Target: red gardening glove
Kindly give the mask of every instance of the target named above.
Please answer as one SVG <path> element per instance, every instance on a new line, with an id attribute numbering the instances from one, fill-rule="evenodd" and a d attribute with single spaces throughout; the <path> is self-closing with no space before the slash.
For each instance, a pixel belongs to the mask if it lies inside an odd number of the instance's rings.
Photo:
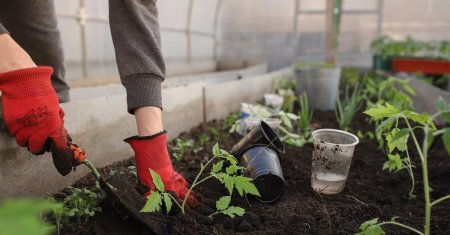
<path id="1" fill-rule="evenodd" d="M 135 162 L 140 183 L 149 187 L 151 191 L 147 192 L 144 196 L 146 197 L 152 193 L 150 192 L 155 190 L 149 168 L 153 170 L 160 175 L 165 187 L 165 191 L 172 191 L 183 200 L 187 195 L 189 184 L 182 176 L 173 169 L 168 152 L 166 144 L 167 139 L 167 135 L 166 131 L 164 131 L 155 135 L 143 137 L 135 136 L 125 139 L 124 141 L 130 144 L 135 153 Z M 191 203 L 194 199 L 190 194 L 188 199 Z"/>
<path id="2" fill-rule="evenodd" d="M 35 67 L 24 69 L 16 70 L 0 74 L 0 89 L 2 92 L 3 117 L 10 133 L 15 139 L 18 145 L 22 147 L 27 147 L 31 153 L 39 155 L 51 149 L 54 163 L 59 173 L 66 176 L 71 170 L 74 164 L 73 154 L 69 145 L 70 139 L 65 128 L 63 119 L 64 113 L 59 105 L 57 96 L 55 91 L 51 84 L 50 78 L 53 71 L 52 67 Z"/>

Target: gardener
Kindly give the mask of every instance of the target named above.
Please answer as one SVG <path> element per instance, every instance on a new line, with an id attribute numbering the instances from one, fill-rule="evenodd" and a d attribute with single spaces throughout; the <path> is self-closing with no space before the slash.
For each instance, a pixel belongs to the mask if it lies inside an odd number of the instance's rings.
<path id="1" fill-rule="evenodd" d="M 67 175 L 76 164 L 73 159 L 73 153 L 70 148 L 71 140 L 64 126 L 64 113 L 58 102 L 69 102 L 69 87 L 64 78 L 63 53 L 52 0 L 18 0 L 12 1 L 0 0 L 0 89 L 2 93 L 3 115 L 9 131 L 19 145 L 27 148 L 31 153 L 39 155 L 51 150 L 55 167 L 61 175 Z M 163 127 L 161 110 L 162 106 L 161 93 L 161 85 L 165 75 L 165 66 L 160 48 L 160 36 L 157 12 L 156 0 L 139 0 L 130 1 L 109 0 L 110 25 L 121 81 L 127 92 L 128 112 L 136 117 L 137 135 L 124 140 L 130 144 L 135 153 L 135 161 L 140 182 L 150 189 L 154 189 L 149 169 L 156 171 L 162 178 L 166 189 L 174 192 L 183 199 L 187 192 L 188 182 L 173 169 L 166 145 L 167 134 Z"/>

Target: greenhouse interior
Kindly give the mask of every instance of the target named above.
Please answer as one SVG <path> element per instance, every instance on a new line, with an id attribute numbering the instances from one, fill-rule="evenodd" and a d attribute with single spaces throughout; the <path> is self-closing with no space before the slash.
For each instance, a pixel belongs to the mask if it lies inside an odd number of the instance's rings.
<path id="1" fill-rule="evenodd" d="M 0 235 L 171 234 L 347 234 L 370 235 L 397 234 L 450 234 L 450 0 L 136 0 L 132 1 L 96 0 L 0 1 Z"/>

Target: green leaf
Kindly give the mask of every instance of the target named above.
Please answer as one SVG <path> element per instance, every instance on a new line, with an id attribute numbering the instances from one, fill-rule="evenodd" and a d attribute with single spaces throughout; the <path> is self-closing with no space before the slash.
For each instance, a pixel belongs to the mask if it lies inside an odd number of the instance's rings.
<path id="1" fill-rule="evenodd" d="M 231 196 L 225 196 L 221 197 L 216 203 L 216 207 L 218 211 L 219 210 L 221 211 L 227 209 L 229 205 L 231 200 Z"/>
<path id="2" fill-rule="evenodd" d="M 245 213 L 245 209 L 241 208 L 242 207 L 231 206 L 224 210 L 220 212 L 222 213 L 229 216 L 229 217 L 233 218 L 237 215 L 238 216 L 243 216 Z"/>
<path id="3" fill-rule="evenodd" d="M 170 197 L 167 193 L 164 193 L 163 195 L 165 207 L 166 207 L 166 213 L 169 213 L 171 211 L 172 205 L 172 201 Z"/>
<path id="4" fill-rule="evenodd" d="M 226 168 L 226 172 L 228 175 L 232 175 L 235 174 L 238 169 L 239 168 L 235 165 L 231 165 Z"/>
<path id="5" fill-rule="evenodd" d="M 213 165 L 212 170 L 213 173 L 217 173 L 222 170 L 224 161 L 223 160 L 218 162 Z"/>
<path id="6" fill-rule="evenodd" d="M 401 84 L 403 85 L 402 86 L 404 90 L 408 93 L 412 95 L 416 95 L 416 93 L 414 89 L 406 82 Z"/>
<path id="7" fill-rule="evenodd" d="M 403 166 L 403 163 L 401 158 L 399 154 L 398 153 L 394 155 L 390 154 L 388 154 L 388 161 L 384 163 L 383 168 L 383 170 L 388 169 L 389 171 L 389 172 L 401 170 Z"/>
<path id="8" fill-rule="evenodd" d="M 161 207 L 162 202 L 160 193 L 156 191 L 152 192 L 147 198 L 146 204 L 144 206 L 139 212 L 144 213 L 149 213 L 158 211 L 162 208 Z"/>
<path id="9" fill-rule="evenodd" d="M 364 113 L 370 116 L 376 120 L 377 120 L 390 117 L 394 115 L 396 115 L 400 113 L 400 111 L 396 108 L 388 103 L 386 103 L 385 106 L 384 106 L 380 104 L 376 104 L 376 107 L 373 107 L 365 111 Z"/>
<path id="10" fill-rule="evenodd" d="M 231 163 L 229 164 L 236 165 L 237 163 L 237 161 L 235 157 L 226 151 L 222 149 L 220 149 L 219 153 L 221 154 L 217 155 L 225 159 Z"/>
<path id="11" fill-rule="evenodd" d="M 218 143 L 217 143 L 213 146 L 213 150 L 212 151 L 214 156 L 216 157 L 220 156 L 220 151 Z"/>
<path id="12" fill-rule="evenodd" d="M 151 169 L 150 168 L 151 177 L 152 175 L 152 180 L 157 190 L 161 192 L 164 192 L 164 184 L 159 174 L 154 171 Z"/>
<path id="13" fill-rule="evenodd" d="M 373 218 L 375 219 L 369 220 L 365 222 L 360 225 L 360 230 L 365 231 L 369 226 L 374 225 L 378 223 L 378 218 Z"/>
<path id="14" fill-rule="evenodd" d="M 436 107 L 438 111 L 443 111 L 448 110 L 450 109 L 450 105 L 446 104 L 446 103 L 442 97 L 439 97 L 437 101 L 436 102 Z M 450 123 L 450 114 L 447 112 L 440 114 L 440 118 L 444 120 L 445 122 Z"/>
<path id="15" fill-rule="evenodd" d="M 225 175 L 228 176 L 223 179 L 223 184 L 224 182 L 225 186 L 227 189 L 230 195 L 232 194 L 235 184 L 233 178 L 231 176 Z"/>
<path id="16" fill-rule="evenodd" d="M 399 116 L 395 115 L 393 116 L 392 116 L 383 121 L 377 126 L 376 133 L 381 136 L 384 132 L 385 130 L 389 130 L 397 119 L 399 118 L 397 117 Z"/>
<path id="17" fill-rule="evenodd" d="M 442 136 L 442 139 L 446 150 L 449 155 L 450 155 L 450 128 L 446 128 L 445 127 L 444 132 Z"/>
<path id="18" fill-rule="evenodd" d="M 385 235 L 385 233 L 383 229 L 382 229 L 380 225 L 376 224 L 377 225 L 371 225 L 365 230 L 363 234 L 366 235 Z"/>
<path id="19" fill-rule="evenodd" d="M 427 122 L 432 118 L 427 114 L 419 114 L 415 112 L 410 111 L 406 111 L 404 112 L 406 117 L 423 126 L 427 125 Z M 432 127 L 434 127 L 433 129 L 435 129 L 433 122 L 430 122 Z"/>
<path id="20" fill-rule="evenodd" d="M 252 179 L 247 177 L 241 176 L 234 176 L 233 179 L 235 186 L 238 192 L 242 197 L 244 193 L 246 194 L 250 194 L 258 196 L 260 196 L 259 192 L 255 185 L 251 182 Z"/>
<path id="21" fill-rule="evenodd" d="M 406 151 L 407 146 L 407 142 L 410 134 L 410 129 L 406 128 L 399 130 L 398 128 L 394 128 L 389 135 L 386 136 L 386 140 L 388 144 L 390 154 L 396 147 L 400 152 Z"/>

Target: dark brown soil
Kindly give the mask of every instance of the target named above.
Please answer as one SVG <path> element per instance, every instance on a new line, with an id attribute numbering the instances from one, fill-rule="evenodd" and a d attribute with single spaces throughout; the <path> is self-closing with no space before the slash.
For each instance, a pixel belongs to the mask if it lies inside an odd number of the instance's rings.
<path id="1" fill-rule="evenodd" d="M 200 198 L 204 205 L 192 210 L 186 215 L 166 215 L 161 213 L 143 215 L 156 232 L 166 234 L 227 234 L 242 233 L 265 234 L 352 234 L 358 231 L 359 226 L 362 222 L 377 217 L 381 220 L 388 220 L 397 215 L 399 220 L 422 231 L 424 220 L 424 208 L 420 170 L 420 165 L 416 156 L 412 156 L 416 163 L 417 195 L 416 200 L 408 200 L 404 197 L 410 186 L 410 179 L 406 172 L 391 173 L 381 170 L 386 157 L 378 148 L 375 140 L 363 139 L 356 148 L 346 186 L 344 191 L 336 195 L 321 195 L 314 192 L 310 185 L 310 173 L 312 144 L 301 148 L 286 146 L 286 154 L 280 158 L 286 182 L 285 195 L 275 204 L 263 204 L 252 198 L 245 199 L 235 195 L 231 203 L 246 208 L 246 214 L 241 218 L 233 219 L 219 215 L 210 220 L 207 215 L 213 211 L 210 207 L 214 207 L 214 201 L 227 193 L 216 180 L 207 181 L 197 189 L 196 193 L 205 196 Z M 66 226 L 64 234 L 150 234 L 150 230 L 132 218 L 113 200 L 107 199 L 102 204 L 103 211 L 94 217 L 80 229 L 73 226 Z M 440 140 L 431 148 L 429 160 L 429 169 L 433 200 L 450 192 L 450 160 Z M 142 207 L 145 202 L 135 188 L 136 180 L 127 167 L 133 162 L 129 160 L 112 165 L 101 171 L 109 177 L 108 181 L 117 188 L 122 196 L 138 209 Z M 191 182 L 198 171 L 200 162 L 207 158 L 216 140 L 212 137 L 205 144 L 204 149 L 196 154 L 188 153 L 182 161 L 174 163 L 175 168 Z M 433 207 L 432 216 L 432 234 L 450 234 L 450 200 Z M 212 122 L 198 126 L 188 133 L 182 134 L 179 138 L 198 140 L 198 136 L 203 133 L 212 136 L 210 128 L 221 129 L 219 122 Z M 315 112 L 314 123 L 315 127 L 337 128 L 333 112 Z M 221 147 L 228 150 L 241 138 L 221 130 L 221 136 L 217 136 Z M 352 123 L 351 132 L 374 130 L 366 121 L 364 115 L 359 114 Z M 407 231 L 397 227 L 385 226 L 385 230 L 390 234 L 411 234 Z M 76 187 L 90 187 L 94 185 L 94 179 L 90 176 L 77 183 Z M 107 172 L 116 171 L 113 176 Z"/>

